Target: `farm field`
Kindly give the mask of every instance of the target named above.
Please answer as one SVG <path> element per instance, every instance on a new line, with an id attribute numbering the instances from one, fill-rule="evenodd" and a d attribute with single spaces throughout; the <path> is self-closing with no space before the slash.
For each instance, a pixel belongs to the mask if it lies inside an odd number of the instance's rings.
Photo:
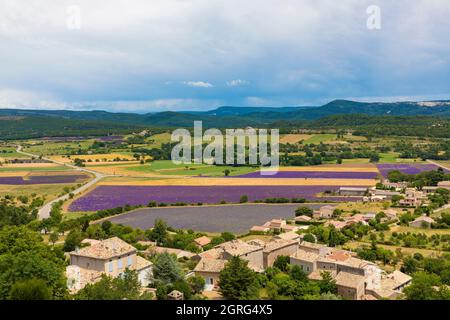
<path id="1" fill-rule="evenodd" d="M 169 133 L 160 133 L 162 134 L 157 134 L 153 135 L 146 139 L 147 143 L 146 146 L 152 148 L 159 148 L 165 143 L 170 143 L 171 141 L 171 134 Z"/>
<path id="2" fill-rule="evenodd" d="M 126 153 L 110 153 L 108 154 L 99 154 L 77 155 L 73 155 L 69 157 L 65 156 L 51 156 L 50 159 L 60 162 L 67 163 L 72 163 L 74 159 L 78 158 L 79 159 L 87 161 L 91 161 L 95 164 L 96 162 L 107 163 L 111 162 L 114 163 L 117 161 L 113 161 L 120 159 L 120 161 L 131 161 L 136 159 L 130 154 Z"/>
<path id="3" fill-rule="evenodd" d="M 287 134 L 280 137 L 280 143 L 284 144 L 291 143 L 289 144 L 294 144 L 299 142 L 303 140 L 307 140 L 311 138 L 312 136 L 313 135 L 303 134 Z"/>
<path id="4" fill-rule="evenodd" d="M 377 180 L 371 179 L 332 179 L 306 178 L 302 179 L 282 178 L 275 179 L 269 178 L 260 178 L 218 177 L 189 177 L 159 178 L 154 176 L 155 179 L 130 179 L 127 177 L 123 177 L 110 179 L 99 182 L 99 185 L 116 185 L 114 186 L 127 185 L 144 186 L 148 185 L 159 186 L 178 186 L 176 185 L 185 186 L 310 186 L 375 186 Z"/>
<path id="5" fill-rule="evenodd" d="M 363 163 L 359 164 L 357 163 L 353 164 L 349 163 L 347 164 L 327 164 L 315 166 L 303 166 L 295 167 L 297 166 L 280 167 L 278 171 L 301 171 L 324 172 L 370 172 L 379 173 L 378 169 L 375 165 L 368 163 Z"/>
<path id="6" fill-rule="evenodd" d="M 314 134 L 313 136 L 308 139 L 304 141 L 304 144 L 313 144 L 328 143 L 336 141 L 338 141 L 337 139 L 337 135 L 335 134 Z M 342 141 L 341 141 L 341 142 L 345 143 Z"/>
<path id="7" fill-rule="evenodd" d="M 337 191 L 338 187 L 322 186 L 274 186 L 266 185 L 248 186 L 242 185 L 234 186 L 224 185 L 220 186 L 206 185 L 202 186 L 160 185 L 133 186 L 127 185 L 100 185 L 85 195 L 74 200 L 69 206 L 69 211 L 73 212 L 94 211 L 130 205 L 147 205 L 151 200 L 160 203 L 173 204 L 177 203 L 195 204 L 199 203 L 208 204 L 218 204 L 222 201 L 229 203 L 239 203 L 241 196 L 246 195 L 249 201 L 263 200 L 267 198 L 304 198 L 308 200 L 317 202 L 334 201 L 354 201 L 358 198 L 352 197 L 332 197 L 334 196 L 320 197 L 319 195 L 327 191 L 333 192 Z"/>
<path id="8" fill-rule="evenodd" d="M 9 173 L 28 174 L 32 172 L 49 172 L 68 171 L 73 170 L 72 168 L 64 166 L 30 166 L 30 164 L 26 165 L 28 166 L 16 165 L 6 165 L 0 166 L 0 176 L 2 176 Z"/>
<path id="9" fill-rule="evenodd" d="M 66 187 L 71 188 L 77 186 L 74 184 L 48 184 L 44 185 L 0 185 L 0 197 L 3 197 L 7 195 L 16 196 L 30 196 L 34 194 L 41 197 L 45 197 L 46 201 L 50 201 L 57 198 L 64 190 Z"/>
<path id="10" fill-rule="evenodd" d="M 143 173 L 156 173 L 162 175 L 175 175 L 198 176 L 224 176 L 224 171 L 229 170 L 231 176 L 244 174 L 250 172 L 256 171 L 256 168 L 250 167 L 217 166 L 211 165 L 199 164 L 197 165 L 175 165 L 167 167 L 159 165 L 154 166 L 150 165 L 143 165 L 135 166 L 124 168 L 125 170 L 134 172 Z"/>
<path id="11" fill-rule="evenodd" d="M 400 249 L 403 254 L 412 255 L 416 253 L 420 253 L 424 256 L 428 257 L 433 256 L 439 256 L 443 253 L 442 251 L 414 248 L 410 248 L 398 246 L 387 245 L 381 244 L 377 244 L 377 246 L 396 252 L 396 250 Z M 351 241 L 353 242 L 349 242 L 343 247 L 348 248 L 354 250 L 362 246 L 369 246 L 370 248 L 370 243 L 361 242 L 357 241 Z"/>
<path id="12" fill-rule="evenodd" d="M 374 172 L 356 172 L 334 171 L 282 171 L 278 172 L 270 171 L 264 171 L 260 172 L 254 172 L 242 175 L 236 176 L 239 178 L 275 178 L 273 179 L 282 178 L 295 178 L 300 179 L 304 178 L 331 179 L 376 179 L 378 174 Z"/>
<path id="13" fill-rule="evenodd" d="M 295 211 L 299 205 L 278 205 L 256 204 L 247 204 L 243 205 L 236 205 L 214 206 L 163 208 L 152 208 L 138 209 L 134 211 L 106 219 L 114 223 L 139 228 L 144 230 L 153 227 L 155 219 L 164 219 L 171 226 L 177 229 L 190 229 L 205 232 L 220 232 L 227 231 L 239 234 L 246 233 L 254 225 L 261 225 L 267 221 L 275 218 L 292 219 L 295 215 Z M 312 208 L 317 208 L 321 205 L 306 205 Z"/>
<path id="14" fill-rule="evenodd" d="M 61 142 L 57 141 L 56 142 L 50 141 L 40 141 L 33 144 L 25 145 L 24 147 L 24 151 L 29 153 L 47 156 L 54 155 L 64 155 L 71 154 L 76 152 L 80 149 L 88 148 L 92 144 L 94 140 L 84 140 L 80 141 L 71 142 L 65 141 Z"/>
<path id="15" fill-rule="evenodd" d="M 450 161 L 436 161 L 436 163 L 438 163 L 444 167 L 448 168 L 449 170 L 450 168 Z"/>
<path id="16" fill-rule="evenodd" d="M 0 185 L 24 185 L 47 184 L 58 184 L 79 183 L 84 181 L 88 179 L 89 175 L 77 173 L 75 174 L 62 174 L 58 175 L 52 174 L 44 174 L 38 175 L 36 174 L 24 176 L 0 176 Z"/>
<path id="17" fill-rule="evenodd" d="M 383 176 L 383 177 L 387 177 L 387 176 L 390 171 L 397 170 L 403 173 L 408 174 L 417 174 L 422 172 L 427 171 L 437 170 L 439 167 L 433 164 L 402 164 L 396 163 L 398 164 L 377 164 L 377 166 L 380 172 Z"/>

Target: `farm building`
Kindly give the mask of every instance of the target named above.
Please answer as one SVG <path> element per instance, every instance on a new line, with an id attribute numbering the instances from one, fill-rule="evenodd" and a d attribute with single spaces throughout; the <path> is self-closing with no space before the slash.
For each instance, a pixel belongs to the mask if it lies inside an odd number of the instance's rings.
<path id="1" fill-rule="evenodd" d="M 410 228 L 411 227 L 420 228 L 430 228 L 431 224 L 435 223 L 435 221 L 431 218 L 426 216 L 422 216 L 409 223 Z"/>
<path id="2" fill-rule="evenodd" d="M 313 217 L 316 219 L 329 219 L 333 217 L 333 213 L 335 209 L 335 207 L 333 206 L 323 206 L 313 212 Z"/>
<path id="3" fill-rule="evenodd" d="M 339 195 L 344 196 L 364 196 L 368 192 L 368 188 L 366 187 L 340 187 L 339 190 Z"/>
<path id="4" fill-rule="evenodd" d="M 127 269 L 133 270 L 137 271 L 139 280 L 142 286 L 147 286 L 149 273 L 151 273 L 152 266 L 151 262 L 137 255 L 137 250 L 132 246 L 116 237 L 100 241 L 96 240 L 84 241 L 91 244 L 89 246 L 70 252 L 70 264 L 66 269 L 67 282 L 70 292 L 76 292 L 80 290 L 88 284 L 94 283 L 101 279 L 101 276 L 105 274 L 112 277 L 118 277 Z"/>
<path id="5" fill-rule="evenodd" d="M 438 187 L 440 188 L 444 188 L 448 190 L 450 190 L 450 181 L 442 181 L 438 183 Z"/>

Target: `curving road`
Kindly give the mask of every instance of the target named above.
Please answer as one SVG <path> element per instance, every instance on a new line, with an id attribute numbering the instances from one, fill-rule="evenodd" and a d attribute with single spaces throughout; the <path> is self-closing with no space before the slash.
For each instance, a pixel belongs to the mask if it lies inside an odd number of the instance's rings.
<path id="1" fill-rule="evenodd" d="M 84 191 L 88 189 L 95 184 L 105 177 L 107 177 L 110 175 L 105 175 L 101 173 L 84 168 L 65 163 L 51 159 L 42 157 L 42 159 L 52 162 L 56 164 L 69 167 L 75 170 L 85 172 L 94 175 L 95 178 L 77 189 L 71 192 L 75 195 L 79 194 Z M 69 194 L 65 194 L 67 195 L 62 196 L 47 203 L 38 211 L 38 216 L 41 220 L 49 217 L 53 204 L 59 201 L 65 201 L 69 199 Z M 22 151 L 22 146 L 18 145 L 16 152 L 20 153 L 30 157 L 39 158 L 39 156 L 26 152 Z"/>

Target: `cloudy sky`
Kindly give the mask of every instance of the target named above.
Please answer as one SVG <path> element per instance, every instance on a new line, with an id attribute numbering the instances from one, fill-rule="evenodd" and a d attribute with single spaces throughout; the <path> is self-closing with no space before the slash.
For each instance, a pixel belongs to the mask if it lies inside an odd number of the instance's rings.
<path id="1" fill-rule="evenodd" d="M 445 0 L 148 0 L 0 0 L 0 107 L 55 109 L 100 109 L 143 112 L 165 110 L 208 109 L 223 105 L 268 106 L 318 105 L 337 98 L 348 98 L 371 101 L 450 99 L 450 1 Z M 374 4 L 381 9 L 381 29 L 368 29 L 367 20 L 372 17 L 366 10 Z"/>

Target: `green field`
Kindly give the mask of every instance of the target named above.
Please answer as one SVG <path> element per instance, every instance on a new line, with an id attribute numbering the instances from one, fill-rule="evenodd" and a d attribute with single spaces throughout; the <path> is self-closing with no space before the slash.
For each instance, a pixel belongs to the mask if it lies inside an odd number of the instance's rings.
<path id="1" fill-rule="evenodd" d="M 29 158 L 29 157 L 20 153 L 16 152 L 16 149 L 12 147 L 0 147 L 0 158 Z"/>
<path id="2" fill-rule="evenodd" d="M 170 161 L 155 161 L 150 164 L 125 168 L 123 168 L 129 171 L 148 173 L 152 173 L 166 175 L 181 175 L 196 176 L 200 175 L 211 176 L 223 176 L 226 169 L 230 170 L 230 175 L 239 175 L 255 171 L 258 169 L 251 167 L 243 167 L 221 166 L 216 166 L 203 164 L 177 165 Z"/>
<path id="3" fill-rule="evenodd" d="M 321 142 L 324 143 L 337 140 L 337 135 L 335 134 L 315 134 L 310 138 L 304 141 L 304 144 L 320 144 Z"/>
<path id="4" fill-rule="evenodd" d="M 52 155 L 68 155 L 81 149 L 86 149 L 92 144 L 94 140 L 84 140 L 86 141 L 68 142 L 56 142 L 50 141 L 42 142 L 39 144 L 27 146 L 24 149 L 24 151 L 34 154 L 47 156 Z"/>

